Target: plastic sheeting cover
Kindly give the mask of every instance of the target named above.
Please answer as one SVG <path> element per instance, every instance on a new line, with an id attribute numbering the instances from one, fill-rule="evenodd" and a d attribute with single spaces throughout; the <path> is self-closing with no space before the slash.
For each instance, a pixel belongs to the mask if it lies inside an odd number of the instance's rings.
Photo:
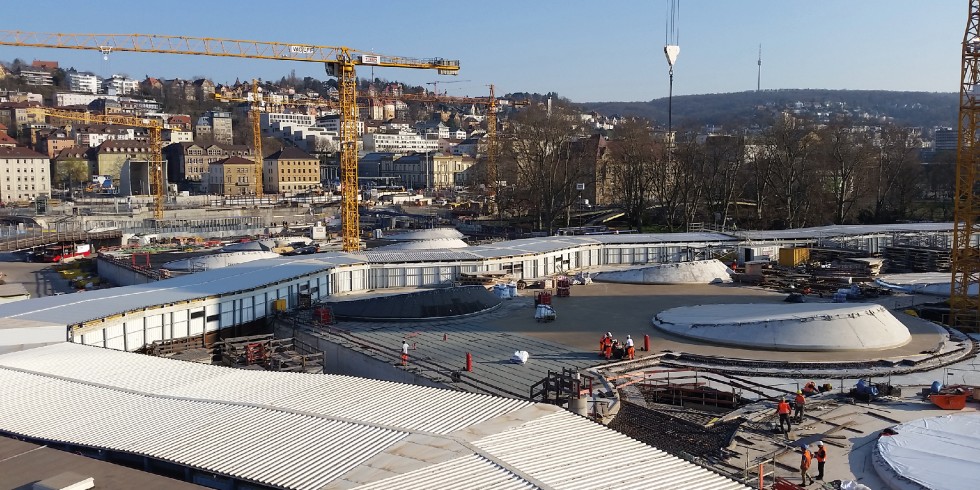
<path id="1" fill-rule="evenodd" d="M 877 443 L 880 456 L 895 472 L 928 488 L 951 490 L 972 490 L 978 488 L 977 477 L 980 473 L 980 459 L 977 455 L 977 450 L 980 446 L 980 413 L 959 413 L 917 420 L 894 427 L 897 435 L 880 437 Z M 886 473 L 878 470 L 879 476 Z"/>

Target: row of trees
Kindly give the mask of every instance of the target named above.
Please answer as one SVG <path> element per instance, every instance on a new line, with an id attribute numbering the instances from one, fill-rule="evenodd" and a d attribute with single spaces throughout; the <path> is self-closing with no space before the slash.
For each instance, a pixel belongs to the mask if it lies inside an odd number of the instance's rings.
<path id="1" fill-rule="evenodd" d="M 509 184 L 498 194 L 498 203 L 509 216 L 527 216 L 537 229 L 549 231 L 569 223 L 579 195 L 575 187 L 578 182 L 594 186 L 603 203 L 621 208 L 630 226 L 637 229 L 655 227 L 672 231 L 681 230 L 696 222 L 761 229 L 857 223 L 883 223 L 907 220 L 950 220 L 954 165 L 952 155 L 942 155 L 928 166 L 920 162 L 921 142 L 910 129 L 893 125 L 870 129 L 839 121 L 825 126 L 787 117 L 764 125 L 762 131 L 725 136 L 703 136 L 694 131 L 678 131 L 671 142 L 644 120 L 632 120 L 618 126 L 605 146 L 588 143 L 600 140 L 581 136 L 587 133 L 577 112 L 566 104 L 556 104 L 550 110 L 543 106 L 531 107 L 512 116 L 501 131 L 498 175 Z"/>

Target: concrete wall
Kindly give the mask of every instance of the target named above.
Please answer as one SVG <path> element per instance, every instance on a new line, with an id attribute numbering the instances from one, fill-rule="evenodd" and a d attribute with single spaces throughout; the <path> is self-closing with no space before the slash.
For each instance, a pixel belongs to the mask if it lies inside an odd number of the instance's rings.
<path id="1" fill-rule="evenodd" d="M 324 373 L 353 376 L 440 388 L 449 388 L 448 386 L 434 382 L 422 376 L 395 365 L 399 361 L 394 357 L 388 362 L 336 343 L 307 327 L 301 327 L 295 328 L 282 322 L 277 322 L 274 329 L 275 337 L 280 338 L 292 338 L 296 341 L 295 346 L 297 351 L 307 354 L 322 352 L 324 359 Z"/>

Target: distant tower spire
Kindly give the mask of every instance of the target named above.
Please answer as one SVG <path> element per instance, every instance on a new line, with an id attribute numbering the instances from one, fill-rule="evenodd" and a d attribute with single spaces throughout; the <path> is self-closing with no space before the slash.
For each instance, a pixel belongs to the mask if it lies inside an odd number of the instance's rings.
<path id="1" fill-rule="evenodd" d="M 762 44 L 759 44 L 759 62 L 758 60 L 759 68 L 759 73 L 755 77 L 755 92 L 762 90 Z"/>
<path id="2" fill-rule="evenodd" d="M 762 51 L 761 46 L 761 42 L 759 45 L 759 51 L 757 65 L 758 65 L 757 82 L 757 91 L 761 91 L 761 75 L 762 57 L 761 55 Z"/>

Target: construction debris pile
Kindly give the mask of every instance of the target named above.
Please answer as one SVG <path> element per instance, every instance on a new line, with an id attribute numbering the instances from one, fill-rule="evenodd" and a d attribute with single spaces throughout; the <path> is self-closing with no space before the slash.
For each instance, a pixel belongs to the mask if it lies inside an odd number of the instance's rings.
<path id="1" fill-rule="evenodd" d="M 214 347 L 219 355 L 221 364 L 230 367 L 253 369 L 260 368 L 273 371 L 285 371 L 315 373 L 321 373 L 322 369 L 323 353 L 307 354 L 301 354 L 295 351 L 293 338 L 275 339 L 271 334 L 261 335 L 226 339 L 215 343 Z"/>

